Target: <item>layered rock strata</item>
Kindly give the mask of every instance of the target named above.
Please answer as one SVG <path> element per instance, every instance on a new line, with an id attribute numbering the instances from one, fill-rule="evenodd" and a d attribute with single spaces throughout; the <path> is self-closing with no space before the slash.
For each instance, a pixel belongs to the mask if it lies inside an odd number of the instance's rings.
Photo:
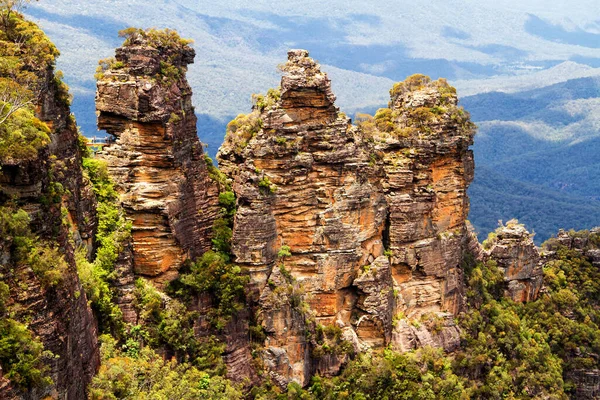
<path id="1" fill-rule="evenodd" d="M 152 36 L 140 31 L 132 34 L 123 46 L 116 50 L 116 59 L 97 82 L 96 106 L 98 113 L 98 126 L 112 135 L 113 141 L 98 155 L 108 163 L 110 174 L 115 181 L 127 216 L 133 223 L 133 264 L 135 273 L 149 278 L 159 285 L 174 278 L 184 259 L 197 257 L 211 247 L 212 225 L 218 213 L 218 186 L 210 177 L 203 150 L 196 133 L 196 118 L 191 100 L 192 91 L 185 77 L 187 65 L 193 61 L 196 52 L 180 39 L 154 40 Z"/>
<path id="2" fill-rule="evenodd" d="M 95 197 L 89 183 L 82 173 L 77 127 L 69 109 L 68 93 L 55 72 L 52 61 L 46 65 L 26 68 L 36 77 L 29 83 L 38 87 L 35 100 L 36 117 L 50 128 L 49 143 L 38 150 L 36 159 L 0 165 L 0 206 L 25 210 L 30 218 L 29 229 L 35 238 L 34 245 L 55 249 L 62 260 L 52 259 L 48 269 L 53 270 L 65 262 L 65 268 L 58 282 L 52 286 L 44 282 L 33 270 L 29 262 L 22 262 L 22 255 L 16 254 L 14 237 L 0 237 L 0 280 L 9 286 L 9 295 L 6 304 L 10 312 L 10 318 L 20 322 L 27 321 L 27 328 L 55 357 L 46 360 L 53 384 L 44 387 L 18 388 L 4 377 L 0 367 L 0 399 L 35 399 L 46 398 L 81 399 L 86 397 L 86 388 L 98 368 L 99 360 L 96 323 L 77 274 L 74 256 L 75 247 L 85 246 L 91 255 L 93 248 L 93 236 L 96 226 Z M 25 53 L 27 44 L 23 44 Z"/>
<path id="3" fill-rule="evenodd" d="M 504 278 L 507 285 L 505 296 L 517 302 L 527 302 L 537 299 L 543 283 L 543 262 L 537 247 L 533 241 L 533 237 L 524 226 L 515 220 L 511 220 L 497 229 L 483 245 L 483 261 L 494 260 L 499 268 L 504 274 Z"/>
<path id="4" fill-rule="evenodd" d="M 282 262 L 302 290 L 304 300 L 317 323 L 338 326 L 358 348 L 381 347 L 403 338 L 402 333 L 392 333 L 401 319 L 417 319 L 426 314 L 452 315 L 460 310 L 462 304 L 460 263 L 467 233 L 465 218 L 468 211 L 467 185 L 472 181 L 473 163 L 471 150 L 473 127 L 468 118 L 458 107 L 454 90 L 443 81 L 431 82 L 428 78 L 419 77 L 393 87 L 390 109 L 381 110 L 358 127 L 337 109 L 328 77 L 304 50 L 289 51 L 280 90 L 256 97 L 253 113 L 230 122 L 226 139 L 218 154 L 220 168 L 234 180 L 238 209 L 235 219 L 232 247 L 236 262 L 248 268 L 259 313 L 268 336 L 265 352 L 269 369 L 283 384 L 291 379 L 304 383 L 319 365 L 309 354 L 313 345 L 305 336 L 305 327 L 293 313 L 274 306 L 269 293 L 277 290 Z"/>

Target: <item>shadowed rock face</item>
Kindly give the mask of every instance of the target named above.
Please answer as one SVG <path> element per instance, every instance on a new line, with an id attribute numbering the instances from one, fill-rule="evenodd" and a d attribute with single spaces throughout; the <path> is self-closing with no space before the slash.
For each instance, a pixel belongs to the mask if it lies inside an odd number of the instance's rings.
<path id="1" fill-rule="evenodd" d="M 128 217 L 133 223 L 133 265 L 135 273 L 148 277 L 160 285 L 174 278 L 183 261 L 189 257 L 196 257 L 210 249 L 212 226 L 218 212 L 218 186 L 210 179 L 201 144 L 196 134 L 196 119 L 191 101 L 191 90 L 185 78 L 188 63 L 193 62 L 194 50 L 181 41 L 157 47 L 145 35 L 136 33 L 129 38 L 124 46 L 116 50 L 116 67 L 105 72 L 97 84 L 96 106 L 99 113 L 98 126 L 114 136 L 114 141 L 98 156 L 107 161 L 110 173 L 115 181 Z M 165 62 L 169 63 L 170 72 L 165 72 Z"/>
<path id="2" fill-rule="evenodd" d="M 33 161 L 0 165 L 0 206 L 4 206 L 9 199 L 29 214 L 31 231 L 49 246 L 58 248 L 67 265 L 60 282 L 54 286 L 43 285 L 28 263 L 19 262 L 14 250 L 13 237 L 0 237 L 0 274 L 2 282 L 8 285 L 10 291 L 7 303 L 11 310 L 11 317 L 18 321 L 27 321 L 27 328 L 44 344 L 44 349 L 52 352 L 57 357 L 47 361 L 50 367 L 49 374 L 55 384 L 41 388 L 32 388 L 24 392 L 15 387 L 4 377 L 0 367 L 0 399 L 39 399 L 44 398 L 81 399 L 86 397 L 86 388 L 99 366 L 99 358 L 96 323 L 78 277 L 74 257 L 74 246 L 86 246 L 91 253 L 93 235 L 96 224 L 96 199 L 89 184 L 82 174 L 77 125 L 71 115 L 68 103 L 60 100 L 58 82 L 54 77 L 54 68 L 50 66 L 42 71 L 36 71 L 42 90 L 36 104 L 36 116 L 51 129 L 49 145 L 38 152 L 38 157 Z M 58 183 L 65 189 L 64 195 L 55 203 L 42 202 L 42 198 L 51 192 L 51 185 Z"/>
<path id="3" fill-rule="evenodd" d="M 280 286 L 278 249 L 289 245 L 291 255 L 284 258 L 285 266 L 306 294 L 304 298 L 317 323 L 341 326 L 346 336 L 355 338 L 357 348 L 378 347 L 396 343 L 396 347 L 410 349 L 417 341 L 405 330 L 393 329 L 400 311 L 406 319 L 420 318 L 423 314 L 438 313 L 444 318 L 458 312 L 462 305 L 462 275 L 459 267 L 467 235 L 465 220 L 468 210 L 467 187 L 473 176 L 472 140 L 474 127 L 458 107 L 454 90 L 443 81 L 432 82 L 424 77 L 394 87 L 389 109 L 355 127 L 336 106 L 329 79 L 303 49 L 289 51 L 280 90 L 256 99 L 253 113 L 233 120 L 218 156 L 220 168 L 233 179 L 238 202 L 232 245 L 235 261 L 250 269 L 253 293 L 268 336 L 265 353 L 266 364 L 277 381 L 287 382 L 292 379 L 304 384 L 318 363 L 308 353 L 311 345 L 305 336 L 305 327 L 294 314 L 273 305 L 270 286 Z M 441 346 L 445 340 L 423 339 Z M 450 348 L 457 343 L 458 333 L 452 337 Z"/>

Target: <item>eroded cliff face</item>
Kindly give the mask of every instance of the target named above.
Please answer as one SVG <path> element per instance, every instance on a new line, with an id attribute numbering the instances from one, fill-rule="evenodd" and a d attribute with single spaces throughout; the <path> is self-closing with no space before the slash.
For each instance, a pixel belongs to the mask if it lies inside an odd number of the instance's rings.
<path id="1" fill-rule="evenodd" d="M 211 247 L 212 225 L 218 213 L 218 185 L 210 178 L 202 147 L 196 135 L 196 119 L 191 101 L 191 90 L 184 75 L 195 54 L 194 50 L 181 40 L 168 44 L 155 43 L 147 36 L 136 33 L 127 39 L 125 45 L 116 51 L 116 59 L 103 73 L 97 84 L 96 106 L 99 113 L 98 126 L 113 136 L 114 142 L 104 148 L 99 157 L 107 162 L 110 174 L 115 181 L 127 216 L 133 223 L 133 266 L 135 273 L 149 278 L 159 286 L 175 278 L 184 260 L 197 257 Z"/>
<path id="2" fill-rule="evenodd" d="M 328 360 L 326 366 L 310 355 L 316 347 L 306 335 L 306 321 L 340 328 L 357 350 L 388 345 L 406 349 L 418 345 L 414 331 L 400 328 L 409 321 L 433 317 L 445 320 L 462 308 L 460 264 L 467 234 L 465 220 L 468 210 L 467 187 L 473 176 L 473 157 L 469 147 L 473 138 L 473 126 L 458 105 L 455 91 L 443 81 L 432 81 L 422 76 L 394 86 L 389 109 L 379 110 L 377 115 L 366 119 L 357 128 L 336 106 L 329 79 L 303 49 L 289 52 L 280 89 L 256 98 L 253 113 L 230 122 L 226 139 L 218 154 L 220 168 L 234 180 L 238 209 L 235 219 L 232 247 L 236 262 L 249 269 L 260 318 L 268 336 L 264 352 L 265 364 L 276 379 L 284 383 L 292 379 L 304 384 L 313 371 L 335 373 L 344 354 Z M 304 317 L 294 315 L 293 301 L 274 303 L 273 298 L 281 295 L 281 273 L 291 273 L 290 294 L 297 285 L 304 305 Z M 448 319 L 439 338 L 428 340 L 432 344 L 454 346 L 458 344 L 457 330 Z"/>
<path id="3" fill-rule="evenodd" d="M 9 290 L 5 305 L 9 312 L 8 317 L 16 321 L 25 322 L 28 329 L 54 357 L 44 358 L 53 385 L 38 387 L 20 387 L 10 382 L 0 367 L 0 397 L 4 399 L 32 399 L 47 398 L 78 399 L 85 398 L 87 385 L 91 380 L 99 364 L 96 324 L 78 277 L 74 257 L 74 249 L 83 245 L 91 254 L 93 245 L 92 240 L 96 222 L 95 211 L 96 200 L 88 181 L 83 176 L 76 123 L 70 112 L 67 90 L 55 73 L 52 57 L 47 57 L 44 64 L 27 64 L 30 40 L 48 41 L 46 51 L 53 46 L 33 24 L 22 20 L 17 14 L 15 23 L 33 27 L 22 36 L 21 52 L 16 55 L 18 64 L 31 75 L 28 82 L 34 94 L 35 116 L 49 128 L 49 142 L 40 148 L 34 158 L 21 160 L 12 159 L 0 164 L 0 205 L 5 213 L 2 217 L 3 230 L 18 211 L 25 211 L 29 222 L 24 224 L 19 232 L 0 237 L 0 283 L 6 284 Z M 33 240 L 32 245 L 22 245 L 25 234 Z M 58 271 L 60 275 L 51 281 L 48 276 Z M 22 353 L 23 360 L 28 355 Z"/>

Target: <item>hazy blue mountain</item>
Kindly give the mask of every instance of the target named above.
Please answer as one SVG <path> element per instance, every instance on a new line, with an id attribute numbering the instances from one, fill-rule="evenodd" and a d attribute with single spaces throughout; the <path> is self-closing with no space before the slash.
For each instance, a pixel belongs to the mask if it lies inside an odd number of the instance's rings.
<path id="1" fill-rule="evenodd" d="M 86 135 L 95 136 L 94 91 L 94 72 L 99 59 L 112 56 L 121 41 L 116 32 L 130 26 L 178 29 L 182 36 L 192 38 L 198 56 L 188 72 L 194 93 L 200 138 L 213 156 L 223 139 L 226 123 L 237 114 L 250 111 L 250 96 L 278 85 L 279 75 L 275 66 L 284 61 L 288 48 L 307 48 L 331 76 L 340 107 L 350 116 L 358 111 L 372 112 L 386 104 L 391 84 L 417 72 L 448 79 L 457 87 L 463 103 L 481 128 L 474 147 L 478 171 L 471 193 L 473 208 L 471 219 L 483 235 L 500 219 L 519 217 L 544 238 L 559 227 L 582 227 L 600 224 L 596 210 L 600 189 L 596 159 L 599 136 L 600 19 L 588 11 L 597 8 L 597 0 L 579 0 L 575 3 L 558 0 L 444 0 L 435 0 L 422 5 L 411 2 L 333 1 L 227 0 L 216 2 L 185 0 L 99 0 L 93 1 L 45 0 L 31 4 L 25 12 L 41 25 L 62 52 L 59 63 L 75 96 L 73 111 Z"/>
<path id="2" fill-rule="evenodd" d="M 538 89 L 514 93 L 486 93 L 462 98 L 462 104 L 471 112 L 472 118 L 480 125 L 474 148 L 477 169 L 475 182 L 470 190 L 472 201 L 471 220 L 483 235 L 494 229 L 498 219 L 517 217 L 538 232 L 538 240 L 545 240 L 560 227 L 580 229 L 600 224 L 600 95 L 600 78 L 575 79 Z"/>

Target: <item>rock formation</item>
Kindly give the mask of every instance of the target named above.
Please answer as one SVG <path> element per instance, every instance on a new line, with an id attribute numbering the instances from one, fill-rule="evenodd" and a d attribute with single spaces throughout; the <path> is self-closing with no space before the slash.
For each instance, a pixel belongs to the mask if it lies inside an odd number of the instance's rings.
<path id="1" fill-rule="evenodd" d="M 564 246 L 570 249 L 576 250 L 589 259 L 593 266 L 600 267 L 600 226 L 587 231 L 583 231 L 579 233 L 575 232 L 568 232 L 561 229 L 555 238 L 550 239 L 546 244 L 545 251 L 546 249 L 545 255 L 547 258 L 551 258 L 557 244 Z"/>
<path id="2" fill-rule="evenodd" d="M 115 140 L 98 156 L 108 162 L 109 172 L 115 181 L 128 218 L 133 221 L 133 264 L 135 273 L 149 278 L 159 285 L 173 279 L 185 259 L 197 257 L 211 247 L 212 226 L 218 212 L 218 186 L 210 177 L 203 150 L 196 133 L 196 118 L 191 101 L 192 92 L 185 78 L 186 66 L 194 60 L 195 52 L 187 43 L 168 30 L 147 33 L 142 31 L 133 32 L 122 47 L 116 50 L 116 60 L 108 63 L 97 84 L 96 106 L 98 113 L 98 127 L 110 133 Z"/>
<path id="3" fill-rule="evenodd" d="M 29 216 L 28 230 L 34 239 L 30 254 L 42 258 L 45 250 L 54 255 L 47 267 L 50 272 L 62 266 L 59 277 L 55 283 L 47 283 L 40 272 L 33 269 L 30 262 L 24 262 L 13 235 L 0 236 L 0 281 L 9 287 L 8 299 L 4 299 L 9 310 L 11 319 L 26 323 L 27 328 L 55 357 L 46 360 L 53 384 L 45 387 L 18 388 L 5 378 L 0 367 L 0 399 L 22 398 L 29 399 L 50 398 L 77 399 L 85 398 L 87 385 L 91 380 L 99 365 L 96 324 L 77 274 L 74 253 L 75 247 L 86 246 L 90 254 L 93 249 L 92 239 L 95 228 L 95 197 L 89 184 L 82 174 L 77 126 L 70 112 L 67 90 L 54 69 L 55 48 L 34 24 L 28 23 L 29 31 L 21 37 L 21 57 L 29 51 L 29 40 L 48 43 L 44 50 L 49 54 L 35 54 L 40 57 L 46 56 L 44 64 L 22 65 L 22 72 L 29 74 L 28 83 L 34 91 L 35 116 L 49 128 L 49 142 L 37 150 L 37 155 L 32 159 L 0 161 L 0 207 L 13 213 L 23 209 Z M 7 42 L 2 42 L 8 57 L 11 50 Z M 2 219 L 2 224 L 11 223 Z"/>
<path id="4" fill-rule="evenodd" d="M 360 347 L 381 347 L 403 338 L 402 333 L 392 334 L 398 315 L 417 320 L 425 314 L 453 315 L 462 307 L 460 263 L 467 236 L 465 220 L 468 209 L 467 186 L 472 181 L 473 165 L 471 150 L 473 128 L 466 114 L 458 108 L 455 92 L 445 81 L 433 81 L 419 75 L 394 87 L 389 109 L 380 110 L 357 127 L 335 106 L 329 79 L 303 49 L 289 52 L 280 91 L 272 90 L 265 96 L 256 96 L 253 113 L 241 115 L 229 124 L 227 137 L 218 154 L 220 168 L 234 180 L 238 209 L 235 219 L 232 247 L 236 262 L 249 268 L 254 296 L 268 337 L 265 352 L 268 366 L 279 381 L 295 380 L 304 384 L 315 367 L 308 354 L 312 345 L 305 337 L 305 327 L 296 316 L 273 304 L 270 285 L 280 286 L 281 262 L 301 288 L 308 306 L 319 324 L 339 326 L 357 337 Z"/>
<path id="5" fill-rule="evenodd" d="M 532 235 L 520 224 L 516 220 L 512 220 L 501 226 L 483 243 L 483 261 L 494 260 L 504 275 L 507 287 L 505 295 L 515 301 L 520 302 L 525 302 L 534 300 L 538 297 L 543 281 L 542 261 L 539 252 L 532 239 Z"/>

